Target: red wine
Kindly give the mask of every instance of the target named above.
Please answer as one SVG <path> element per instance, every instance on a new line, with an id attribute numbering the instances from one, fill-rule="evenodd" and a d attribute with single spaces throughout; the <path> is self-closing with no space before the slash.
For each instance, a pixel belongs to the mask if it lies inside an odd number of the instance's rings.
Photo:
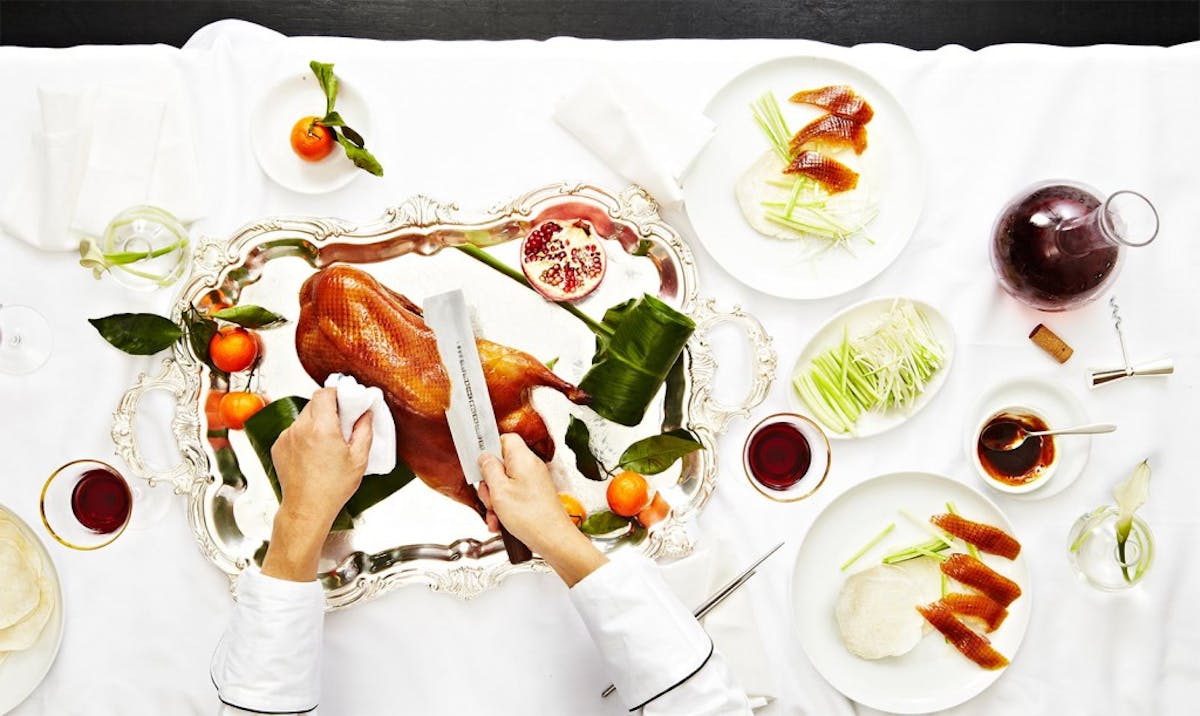
<path id="1" fill-rule="evenodd" d="M 793 486 L 805 476 L 811 464 L 811 448 L 807 439 L 796 426 L 788 422 L 778 422 L 764 426 L 751 437 L 747 455 L 750 472 L 759 483 L 770 489 L 785 490 Z"/>
<path id="2" fill-rule="evenodd" d="M 84 473 L 74 487 L 71 498 L 71 507 L 76 518 L 84 527 L 98 533 L 105 534 L 115 531 L 123 526 L 129 517 L 132 504 L 132 496 L 126 483 L 121 477 L 103 469 L 93 469 Z"/>
<path id="3" fill-rule="evenodd" d="M 1010 204 L 997 220 L 992 248 L 992 262 L 1002 286 L 1015 297 L 1036 308 L 1052 311 L 1070 309 L 1093 299 L 1103 290 L 1119 259 L 1119 247 L 1104 237 L 1096 219 L 1102 200 L 1082 188 L 1065 184 L 1054 184 L 1041 187 Z"/>

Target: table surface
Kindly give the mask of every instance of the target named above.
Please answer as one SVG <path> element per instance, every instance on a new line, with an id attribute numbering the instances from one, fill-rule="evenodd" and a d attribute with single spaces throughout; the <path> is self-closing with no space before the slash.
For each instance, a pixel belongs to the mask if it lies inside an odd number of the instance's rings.
<path id="1" fill-rule="evenodd" d="M 1151 45 L 1170 45 L 1200 39 L 1200 4 L 1191 0 L 1073 0 L 1064 3 L 1041 0 L 722 0 L 713 3 L 690 0 L 590 0 L 585 13 L 560 0 L 455 0 L 292 0 L 288 2 L 246 2 L 242 0 L 173 0 L 170 12 L 150 12 L 141 0 L 5 0 L 0 5 L 0 44 L 61 47 L 83 44 L 183 43 L 198 28 L 224 17 L 253 21 L 288 35 L 323 35 L 395 40 L 420 39 L 542 39 L 560 35 L 613 39 L 687 38 L 803 38 L 847 46 L 867 42 L 886 42 L 916 49 L 932 49 L 948 43 L 977 48 L 998 43 L 1037 42 L 1074 46 L 1107 43 Z"/>
<path id="2" fill-rule="evenodd" d="M 835 496 L 872 475 L 908 468 L 942 473 L 977 486 L 963 455 L 961 435 L 970 403 L 993 381 L 1032 373 L 1060 381 L 1082 399 L 1092 418 L 1120 423 L 1115 437 L 1096 440 L 1086 475 L 1054 498 L 1024 503 L 994 495 L 1027 547 L 1034 615 L 1024 644 L 1007 673 L 959 714 L 1190 713 L 1199 680 L 1200 626 L 1197 616 L 1200 483 L 1190 465 L 1200 353 L 1194 273 L 1200 262 L 1199 178 L 1188 158 L 1200 157 L 1195 79 L 1200 71 L 1200 43 L 1173 48 L 1001 46 L 974 53 L 958 47 L 923 53 L 881 44 L 845 49 L 797 41 L 746 41 L 391 43 L 300 37 L 269 48 L 240 38 L 244 26 L 208 28 L 208 50 L 141 47 L 46 50 L 0 48 L 10 136 L 25 137 L 37 121 L 37 85 L 68 81 L 136 83 L 143 68 L 173 63 L 187 78 L 211 209 L 196 231 L 218 237 L 261 217 L 298 213 L 368 220 L 417 192 L 478 208 L 555 180 L 586 180 L 618 190 L 624 182 L 551 121 L 551 107 L 589 71 L 611 73 L 684 109 L 699 111 L 723 82 L 758 61 L 795 54 L 826 53 L 859 66 L 891 89 L 909 113 L 927 156 L 928 201 L 913 240 L 894 265 L 862 289 L 828 300 L 790 303 L 735 283 L 694 241 L 703 294 L 746 308 L 765 323 L 781 356 L 779 378 L 754 418 L 786 408 L 790 365 L 809 335 L 839 308 L 873 296 L 907 294 L 938 305 L 958 329 L 958 358 L 942 394 L 901 431 L 835 447 L 831 477 L 815 498 L 786 506 L 763 500 L 740 474 L 739 451 L 751 422 L 735 422 L 719 442 L 719 487 L 697 525 L 700 535 L 736 534 L 738 558 L 746 560 L 783 538 L 788 544 L 746 588 L 779 693 L 768 714 L 847 714 L 856 712 L 816 675 L 792 633 L 788 588 L 795 552 L 809 523 Z M 471 602 L 413 587 L 327 618 L 324 714 L 422 713 L 622 713 L 618 705 L 595 697 L 608 678 L 560 584 L 550 575 L 522 575 Z M 195 549 L 179 502 L 167 519 L 93 554 L 51 546 L 67 596 L 63 651 L 45 683 L 16 714 L 213 713 L 216 703 L 206 668 L 231 610 L 226 581 Z M 169 294 L 132 294 L 107 280 L 95 281 L 68 255 L 48 255 L 0 236 L 0 300 L 39 307 L 54 327 L 56 350 L 43 370 L 22 379 L 1 376 L 0 501 L 36 524 L 38 491 L 49 472 L 70 458 L 111 456 L 110 415 L 124 389 L 159 360 L 128 357 L 106 346 L 84 319 L 121 311 L 165 311 Z M 1024 309 L 998 291 L 986 258 L 987 234 L 998 207 L 1023 186 L 1045 177 L 1072 177 L 1109 190 L 1129 186 L 1155 199 L 1164 227 L 1156 245 L 1130 254 L 1118 283 L 1128 341 L 1136 357 L 1173 356 L 1179 371 L 1170 379 L 1128 382 L 1090 393 L 1082 386 L 1085 366 L 1111 363 L 1120 355 L 1104 303 L 1052 317 Z M 372 102 L 376 128 L 372 146 L 390 170 L 383 180 L 364 176 L 333 195 L 304 198 L 270 183 L 252 159 L 246 131 L 253 102 L 272 79 L 315 56 L 336 62 Z M 1148 455 L 1154 468 L 1151 498 L 1142 514 L 1158 536 L 1157 562 L 1141 588 L 1121 595 L 1100 594 L 1075 581 L 1065 560 L 1065 535 L 1076 516 L 1109 500 L 1110 487 Z M 1043 319 L 1077 348 L 1076 358 L 1060 367 L 1026 341 L 1028 330 Z M 736 335 L 718 336 L 720 393 L 737 394 L 745 363 Z M 169 442 L 166 405 L 156 402 L 141 429 L 143 442 L 161 448 Z M 456 107 L 509 107 L 518 91 L 522 112 L 457 112 Z M 687 237 L 695 235 L 682 212 L 664 214 Z M 0 193 L 10 188 L 12 173 L 0 171 Z M 503 662 L 490 650 L 509 644 Z"/>

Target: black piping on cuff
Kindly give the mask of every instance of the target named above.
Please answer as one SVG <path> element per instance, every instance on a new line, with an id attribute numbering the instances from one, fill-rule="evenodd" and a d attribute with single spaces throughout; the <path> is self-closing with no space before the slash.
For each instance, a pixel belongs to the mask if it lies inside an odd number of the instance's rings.
<path id="1" fill-rule="evenodd" d="M 218 698 L 221 703 L 230 707 L 257 714 L 264 714 L 270 716 L 286 716 L 290 714 L 296 714 L 309 713 L 315 710 L 319 704 L 315 704 L 311 707 L 304 709 L 280 711 L 265 711 L 251 708 L 226 701 L 222 696 L 213 676 L 210 674 L 210 679 L 217 693 Z"/>
<path id="2" fill-rule="evenodd" d="M 679 681 L 638 705 L 628 710 L 632 713 L 640 710 L 650 703 L 673 690 L 689 680 L 705 667 L 711 658 L 715 650 L 715 647 L 710 637 L 710 649 L 707 655 L 698 667 Z"/>

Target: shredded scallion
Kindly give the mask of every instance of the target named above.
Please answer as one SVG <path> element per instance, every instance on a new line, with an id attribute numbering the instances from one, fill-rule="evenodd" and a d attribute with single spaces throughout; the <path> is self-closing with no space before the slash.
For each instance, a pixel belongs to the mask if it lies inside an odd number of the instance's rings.
<path id="1" fill-rule="evenodd" d="M 841 342 L 817 356 L 793 378 L 793 385 L 799 396 L 819 420 L 832 430 L 842 433 L 851 433 L 862 415 L 868 411 L 908 407 L 920 396 L 945 361 L 945 353 L 926 317 L 909 301 L 898 300 L 870 331 L 852 340 L 845 332 Z"/>

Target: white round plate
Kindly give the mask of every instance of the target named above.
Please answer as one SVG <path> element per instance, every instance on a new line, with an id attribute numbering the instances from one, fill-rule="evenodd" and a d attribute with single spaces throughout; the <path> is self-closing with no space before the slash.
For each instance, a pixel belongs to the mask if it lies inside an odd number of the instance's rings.
<path id="1" fill-rule="evenodd" d="M 924 203 L 925 185 L 919 144 L 908 117 L 893 96 L 873 78 L 854 67 L 829 58 L 808 56 L 776 59 L 751 68 L 728 83 L 714 97 L 704 111 L 716 124 L 716 132 L 684 177 L 683 191 L 686 209 L 700 241 L 719 264 L 745 285 L 772 295 L 795 299 L 818 299 L 851 291 L 874 278 L 896 259 L 913 234 Z M 879 213 L 866 229 L 875 243 L 853 240 L 854 255 L 839 247 L 813 254 L 820 240 L 770 238 L 757 232 L 746 222 L 736 200 L 734 186 L 738 177 L 770 147 L 751 112 L 750 104 L 767 91 L 773 91 L 793 132 L 824 112 L 818 108 L 789 103 L 786 99 L 797 91 L 837 84 L 849 84 L 869 102 L 876 113 L 867 125 L 868 147 L 861 157 L 872 165 Z"/>
<path id="2" fill-rule="evenodd" d="M 993 683 L 1005 670 L 988 671 L 977 666 L 932 630 L 909 654 L 877 660 L 865 660 L 851 654 L 843 647 L 834 615 L 835 603 L 845 576 L 876 564 L 888 550 L 928 540 L 929 534 L 898 513 L 901 508 L 921 518 L 945 511 L 948 499 L 967 518 L 995 525 L 1013 534 L 1012 526 L 996 505 L 974 489 L 949 478 L 923 472 L 900 472 L 872 478 L 846 491 L 825 508 L 811 526 L 798 552 L 791 584 L 791 602 L 801 644 L 817 671 L 845 696 L 868 707 L 901 714 L 923 713 L 950 708 L 971 699 Z M 1027 629 L 1031 608 L 1030 575 L 1023 555 L 1012 561 L 989 555 L 980 555 L 989 566 L 1019 583 L 1023 593 L 1009 608 L 1009 616 L 999 629 L 987 636 L 998 651 L 1013 661 Z M 843 573 L 839 565 L 889 523 L 897 525 L 890 535 Z"/>
<path id="3" fill-rule="evenodd" d="M 259 101 L 251 116 L 250 125 L 251 142 L 254 153 L 262 169 L 273 181 L 290 190 L 307 194 L 320 194 L 338 190 L 364 171 L 353 164 L 340 146 L 335 146 L 328 156 L 317 162 L 304 161 L 291 149 L 290 138 L 291 129 L 298 120 L 306 116 L 323 116 L 325 107 L 325 96 L 315 76 L 309 70 L 286 77 L 269 89 Z M 351 127 L 369 140 L 372 135 L 368 107 L 362 96 L 339 76 L 339 87 L 335 108 Z"/>
<path id="4" fill-rule="evenodd" d="M 883 433 L 901 425 L 923 409 L 936 395 L 945 383 L 955 355 L 955 334 L 952 326 L 942 313 L 931 305 L 921 301 L 904 297 L 886 297 L 863 301 L 840 311 L 812 336 L 800 354 L 788 378 L 788 396 L 793 410 L 811 418 L 819 424 L 831 440 L 863 438 Z M 841 343 L 845 330 L 853 337 L 866 331 L 898 300 L 908 300 L 927 318 L 935 335 L 946 351 L 945 363 L 932 378 L 922 394 L 907 409 L 891 409 L 884 411 L 871 411 L 862 415 L 853 433 L 839 433 L 818 419 L 798 394 L 792 384 L 792 377 L 816 356 L 828 349 Z"/>
<path id="5" fill-rule="evenodd" d="M 1080 400 L 1066 388 L 1048 380 L 1033 378 L 1021 378 L 1000 383 L 987 390 L 975 403 L 967 415 L 964 437 L 964 449 L 968 465 L 974 465 L 973 457 L 976 441 L 975 431 L 980 421 L 992 413 L 1010 406 L 1026 406 L 1040 413 L 1050 426 L 1067 427 L 1091 422 Z M 1092 437 L 1085 435 L 1060 437 L 1055 439 L 1057 456 L 1053 473 L 1038 488 L 1026 493 L 1004 493 L 1008 498 L 1024 500 L 1039 500 L 1055 495 L 1070 486 L 1082 473 L 1089 459 Z M 978 474 L 977 468 L 971 467 L 979 481 L 990 487 L 990 483 Z"/>
<path id="6" fill-rule="evenodd" d="M 17 525 L 36 549 L 46 573 L 52 584 L 56 602 L 49 620 L 35 644 L 26 650 L 11 652 L 0 663 L 0 714 L 7 713 L 25 700 L 43 680 L 49 671 L 58 653 L 63 633 L 63 596 L 57 572 L 48 552 L 38 536 L 27 524 L 12 512 L 0 505 L 0 514 Z"/>

